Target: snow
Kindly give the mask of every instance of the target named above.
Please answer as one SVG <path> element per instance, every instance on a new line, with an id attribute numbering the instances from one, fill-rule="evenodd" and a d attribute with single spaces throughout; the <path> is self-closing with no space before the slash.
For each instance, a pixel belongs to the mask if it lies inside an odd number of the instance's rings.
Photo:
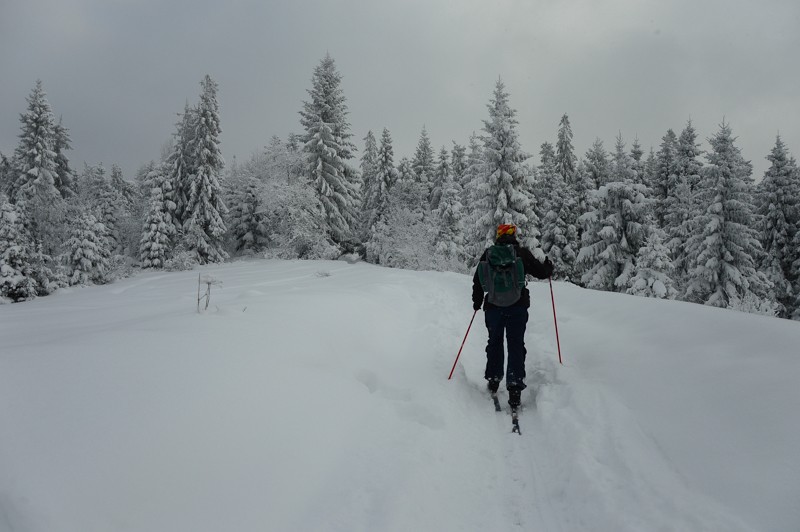
<path id="1" fill-rule="evenodd" d="M 471 277 L 451 273 L 413 272 L 345 262 L 251 260 L 198 268 L 224 284 L 212 287 L 211 305 L 203 315 L 196 312 L 198 271 L 145 273 L 111 285 L 68 289 L 30 302 L 0 306 L 0 531 L 55 532 L 268 530 L 393 531 L 421 530 L 656 531 L 784 531 L 800 529 L 800 428 L 797 424 L 800 323 L 695 305 L 586 290 L 554 282 L 564 365 L 559 367 L 548 283 L 530 283 L 533 301 L 527 335 L 529 388 L 523 393 L 522 436 L 511 434 L 508 413 L 497 414 L 482 387 L 485 331 L 479 312 L 452 380 L 446 380 L 471 315 Z"/>

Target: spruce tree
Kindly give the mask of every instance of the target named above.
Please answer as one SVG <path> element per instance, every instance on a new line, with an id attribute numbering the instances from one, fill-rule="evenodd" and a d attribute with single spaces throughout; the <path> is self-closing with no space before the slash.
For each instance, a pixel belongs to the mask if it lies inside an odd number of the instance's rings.
<path id="1" fill-rule="evenodd" d="M 656 180 L 658 172 L 658 162 L 653 148 L 651 147 L 644 165 L 644 174 L 641 182 L 646 185 L 651 190 L 651 197 L 654 197 L 655 191 Z"/>
<path id="2" fill-rule="evenodd" d="M 13 170 L 10 160 L 0 151 L 0 194 L 4 194 L 8 195 L 11 191 Z"/>
<path id="3" fill-rule="evenodd" d="M 443 146 L 440 151 L 431 190 L 430 206 L 431 210 L 438 210 L 444 187 L 447 180 L 452 178 L 448 152 L 444 146 Z"/>
<path id="4" fill-rule="evenodd" d="M 125 205 L 121 195 L 106 174 L 105 166 L 101 163 L 96 165 L 85 165 L 84 171 L 79 180 L 80 202 L 93 213 L 99 222 L 104 225 L 106 237 L 108 241 L 109 249 L 112 253 L 122 253 L 120 228 L 124 218 Z"/>
<path id="5" fill-rule="evenodd" d="M 543 143 L 540 152 L 540 165 L 538 174 L 537 197 L 540 208 L 542 225 L 541 248 L 554 264 L 554 277 L 565 279 L 571 279 L 576 255 L 575 244 L 578 238 L 574 220 L 575 203 L 572 194 L 568 192 L 568 185 L 555 165 L 556 156 L 552 146 L 548 143 Z"/>
<path id="6" fill-rule="evenodd" d="M 119 197 L 121 201 L 121 206 L 124 212 L 129 213 L 133 207 L 135 200 L 135 190 L 132 184 L 125 180 L 123 176 L 122 170 L 118 164 L 112 164 L 110 175 L 110 185 Z"/>
<path id="7" fill-rule="evenodd" d="M 479 188 L 479 193 L 486 193 L 478 207 L 482 216 L 477 220 L 478 235 L 487 243 L 493 242 L 497 226 L 506 223 L 511 223 L 519 227 L 521 239 L 530 248 L 538 247 L 538 220 L 534 212 L 532 199 L 527 188 L 528 180 L 523 163 L 530 156 L 522 151 L 518 138 L 516 112 L 509 104 L 509 96 L 502 81 L 498 79 L 492 98 L 487 106 L 489 111 L 489 119 L 484 121 L 483 154 L 486 185 Z"/>
<path id="8" fill-rule="evenodd" d="M 464 239 L 461 224 L 462 217 L 461 190 L 458 184 L 449 172 L 444 172 L 440 175 L 443 180 L 441 198 L 437 207 L 438 230 L 435 240 L 436 255 L 441 269 L 452 271 L 464 271 Z M 440 157 L 440 165 L 442 156 L 446 156 L 447 152 L 443 148 Z"/>
<path id="9" fill-rule="evenodd" d="M 189 195 L 185 213 L 188 227 L 186 243 L 188 249 L 195 252 L 200 263 L 221 262 L 227 258 L 227 254 L 223 248 L 223 238 L 227 229 L 222 216 L 227 212 L 219 180 L 225 163 L 221 154 L 219 137 L 221 133 L 218 102 L 216 97 L 217 85 L 207 74 L 201 83 L 202 91 L 196 113 L 195 129 L 192 136 L 193 140 L 190 150 L 195 162 L 194 173 L 189 175 Z"/>
<path id="10" fill-rule="evenodd" d="M 362 210 L 362 220 L 365 219 L 365 213 L 367 198 L 372 195 L 371 188 L 374 186 L 377 169 L 378 149 L 376 138 L 370 129 L 367 135 L 364 139 L 365 143 L 365 149 L 361 159 L 361 178 L 362 186 L 361 190 Z"/>
<path id="11" fill-rule="evenodd" d="M 454 142 L 451 154 L 451 170 L 454 179 L 462 189 L 466 184 L 467 171 L 468 167 L 466 147 L 458 144 Z"/>
<path id="12" fill-rule="evenodd" d="M 414 157 L 412 161 L 412 165 L 418 182 L 422 183 L 429 189 L 429 194 L 432 187 L 432 183 L 435 173 L 434 153 L 425 125 L 422 129 Z"/>
<path id="13" fill-rule="evenodd" d="M 556 166 L 556 153 L 552 144 L 545 142 L 540 146 L 540 164 L 536 173 L 533 189 L 534 194 L 536 198 L 537 215 L 540 219 L 544 219 L 545 215 L 549 212 L 553 199 L 553 195 L 558 193 L 557 188 L 558 188 L 557 181 L 564 181 Z"/>
<path id="14" fill-rule="evenodd" d="M 377 166 L 374 192 L 372 197 L 371 206 L 375 211 L 373 220 L 381 215 L 388 199 L 390 189 L 398 179 L 398 172 L 394 165 L 394 158 L 393 141 L 390 133 L 388 129 L 384 128 L 382 132 L 381 143 L 378 152 L 376 164 Z"/>
<path id="15" fill-rule="evenodd" d="M 611 182 L 592 193 L 594 209 L 580 217 L 580 222 L 583 226 L 582 245 L 576 261 L 582 284 L 589 288 L 610 291 L 626 291 L 633 276 L 637 255 L 646 238 L 649 227 L 648 220 L 649 203 L 645 196 L 645 187 L 629 180 Z"/>
<path id="16" fill-rule="evenodd" d="M 707 207 L 691 224 L 698 229 L 687 244 L 690 269 L 689 280 L 685 296 L 688 300 L 718 307 L 726 308 L 751 296 L 765 298 L 770 284 L 764 275 L 756 270 L 757 261 L 763 252 L 757 233 L 753 228 L 753 207 L 749 193 L 748 180 L 752 172 L 750 163 L 744 160 L 732 134 L 730 126 L 723 122 L 718 133 L 708 140 L 713 150 L 707 154 L 708 163 L 698 187 L 698 203 Z"/>
<path id="17" fill-rule="evenodd" d="M 610 176 L 613 181 L 623 181 L 633 183 L 636 181 L 636 173 L 633 166 L 633 161 L 625 150 L 626 148 L 621 132 L 619 132 L 616 138 L 615 148 L 615 152 L 612 157 L 610 167 Z"/>
<path id="18" fill-rule="evenodd" d="M 85 213 L 79 217 L 73 227 L 70 239 L 66 243 L 68 265 L 70 270 L 69 285 L 84 285 L 94 283 L 104 283 L 109 269 L 109 258 L 110 254 L 105 228 L 93 215 Z"/>
<path id="19" fill-rule="evenodd" d="M 688 261 L 686 244 L 696 229 L 691 225 L 705 206 L 697 204 L 695 192 L 700 181 L 700 173 L 703 165 L 698 159 L 701 154 L 697 140 L 697 135 L 690 120 L 679 136 L 677 148 L 676 163 L 677 179 L 672 201 L 668 203 L 665 221 L 667 238 L 666 245 L 670 249 L 676 271 L 675 275 L 679 279 L 685 279 L 688 273 Z"/>
<path id="20" fill-rule="evenodd" d="M 678 139 L 673 130 L 669 129 L 662 139 L 662 143 L 657 155 L 657 172 L 653 185 L 654 197 L 656 201 L 655 208 L 656 219 L 659 227 L 666 228 L 666 219 L 674 201 L 674 195 L 678 182 Z"/>
<path id="21" fill-rule="evenodd" d="M 71 140 L 68 129 L 64 127 L 61 118 L 54 128 L 55 175 L 54 180 L 55 186 L 64 199 L 69 198 L 75 194 L 75 174 L 71 167 L 65 152 L 71 149 Z"/>
<path id="22" fill-rule="evenodd" d="M 463 223 L 465 239 L 465 252 L 467 259 L 467 263 L 470 268 L 476 265 L 487 244 L 487 237 L 485 233 L 485 228 L 478 223 L 484 212 L 489 209 L 488 184 L 485 162 L 483 156 L 483 149 L 479 138 L 475 132 L 470 135 L 462 195 L 462 205 L 466 206 L 463 212 Z"/>
<path id="23" fill-rule="evenodd" d="M 246 176 L 240 189 L 235 192 L 232 198 L 232 205 L 230 211 L 231 231 L 235 240 L 235 249 L 240 252 L 245 251 L 253 253 L 258 253 L 264 250 L 269 242 L 269 230 L 267 217 L 263 209 L 262 194 L 259 181 L 251 176 Z"/>
<path id="24" fill-rule="evenodd" d="M 149 206 L 142 233 L 139 250 L 139 258 L 143 268 L 163 268 L 173 249 L 176 232 L 173 213 L 176 207 L 174 200 L 173 180 L 170 174 L 170 168 L 166 163 L 162 165 L 153 165 L 146 178 L 151 190 Z"/>
<path id="25" fill-rule="evenodd" d="M 626 291 L 634 274 L 637 255 L 650 231 L 649 209 L 650 203 L 646 197 L 646 186 L 635 183 L 635 176 L 620 133 L 617 138 L 615 154 L 609 171 L 610 179 L 614 180 L 602 186 L 591 195 L 593 210 L 581 216 L 580 221 L 583 225 L 582 245 L 577 260 L 582 283 L 589 288 L 611 291 Z"/>
<path id="26" fill-rule="evenodd" d="M 377 223 L 383 219 L 389 200 L 389 191 L 398 180 L 398 171 L 394 167 L 392 139 L 389 130 L 384 128 L 382 134 L 380 147 L 377 154 L 376 165 L 376 172 L 369 196 L 366 198 L 365 211 L 366 215 L 365 224 L 367 235 L 365 241 L 368 250 L 367 259 L 373 262 L 378 260 L 378 256 L 370 252 L 373 248 L 368 244 L 375 239 Z M 407 179 L 413 180 L 413 172 L 407 160 L 405 160 Z"/>
<path id="27" fill-rule="evenodd" d="M 33 299 L 37 293 L 37 284 L 32 270 L 31 243 L 27 235 L 23 221 L 24 213 L 11 203 L 5 195 L 0 192 L 0 301 L 4 298 L 15 302 Z"/>
<path id="28" fill-rule="evenodd" d="M 192 151 L 196 145 L 193 135 L 196 129 L 197 110 L 189 106 L 187 101 L 183 113 L 179 115 L 181 120 L 176 124 L 176 131 L 173 136 L 172 149 L 166 160 L 170 173 L 170 177 L 173 181 L 172 186 L 176 207 L 173 214 L 175 227 L 180 231 L 188 219 L 187 206 L 190 194 L 190 176 L 195 173 L 196 162 L 195 155 Z"/>
<path id="29" fill-rule="evenodd" d="M 591 147 L 587 152 L 584 158 L 585 168 L 591 184 L 595 190 L 604 185 L 612 181 L 609 165 L 608 154 L 603 145 L 602 139 L 597 138 Z"/>
<path id="30" fill-rule="evenodd" d="M 760 268 L 774 285 L 775 299 L 781 304 L 780 317 L 790 317 L 794 311 L 795 297 L 793 286 L 795 280 L 792 271 L 792 264 L 800 258 L 800 252 L 794 242 L 798 229 L 796 225 L 796 214 L 800 204 L 800 189 L 794 181 L 797 170 L 780 136 L 777 136 L 775 145 L 767 157 L 771 164 L 759 186 L 759 210 L 761 242 L 765 253 Z"/>
<path id="31" fill-rule="evenodd" d="M 643 160 L 644 151 L 642 149 L 638 137 L 635 137 L 630 151 L 631 167 L 634 173 L 634 182 L 640 184 L 644 184 L 645 180 L 645 160 Z"/>
<path id="32" fill-rule="evenodd" d="M 27 99 L 28 105 L 27 112 L 20 115 L 21 128 L 20 141 L 14 153 L 15 178 L 12 188 L 12 200 L 26 212 L 27 227 L 35 242 L 42 243 L 49 249 L 45 252 L 50 252 L 55 244 L 45 241 L 54 229 L 52 225 L 58 222 L 51 217 L 63 198 L 55 185 L 56 176 L 55 125 L 53 114 L 40 80 L 38 81 Z"/>
<path id="33" fill-rule="evenodd" d="M 349 164 L 356 147 L 351 142 L 350 124 L 346 121 L 348 112 L 344 95 L 340 85 L 342 79 L 331 56 L 327 55 L 314 70 L 312 88 L 308 90 L 311 100 L 305 102 L 301 113 L 301 123 L 305 129 L 304 150 L 307 156 L 307 176 L 324 210 L 327 227 L 321 228 L 338 245 L 351 238 L 358 208 L 359 192 L 356 181 L 356 171 Z"/>
<path id="34" fill-rule="evenodd" d="M 669 250 L 663 243 L 663 233 L 657 229 L 652 232 L 638 252 L 635 268 L 635 273 L 628 283 L 627 294 L 662 299 L 673 299 L 678 295 L 672 275 L 674 270 L 670 256 Z"/>
<path id="35" fill-rule="evenodd" d="M 577 168 L 577 158 L 574 153 L 574 149 L 572 143 L 573 134 L 567 114 L 565 113 L 562 117 L 559 124 L 555 156 L 555 168 L 565 183 L 571 186 L 574 182 L 574 178 Z"/>

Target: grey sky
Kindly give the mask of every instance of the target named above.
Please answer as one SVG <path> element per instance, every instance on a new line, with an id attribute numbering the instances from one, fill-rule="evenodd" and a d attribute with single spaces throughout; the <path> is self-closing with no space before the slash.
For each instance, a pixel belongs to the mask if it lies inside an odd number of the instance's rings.
<path id="1" fill-rule="evenodd" d="M 129 179 L 141 163 L 157 157 L 186 101 L 197 102 L 202 77 L 208 72 L 220 85 L 223 156 L 245 158 L 268 143 L 270 137 L 300 131 L 298 116 L 315 65 L 329 51 L 341 72 L 356 144 L 361 148 L 367 131 L 389 128 L 394 139 L 395 159 L 412 154 L 424 123 L 436 150 L 454 140 L 465 145 L 471 132 L 480 130 L 497 77 L 502 76 L 517 111 L 522 147 L 537 155 L 541 142 L 554 141 L 560 115 L 569 113 L 579 156 L 599 137 L 610 151 L 619 130 L 629 146 L 636 135 L 645 149 L 658 146 L 668 127 L 679 133 L 690 117 L 703 140 L 716 132 L 723 117 L 730 123 L 746 158 L 753 161 L 757 180 L 769 165 L 765 159 L 779 132 L 794 155 L 800 157 L 800 30 L 800 4 L 794 0 L 527 0 L 405 0 L 279 1 L 231 0 L 214 2 L 183 0 L 0 0 L 0 151 L 10 155 L 17 141 L 20 115 L 36 79 L 41 79 L 55 112 L 70 130 L 74 149 L 68 155 L 76 170 L 86 162 L 119 163 Z"/>

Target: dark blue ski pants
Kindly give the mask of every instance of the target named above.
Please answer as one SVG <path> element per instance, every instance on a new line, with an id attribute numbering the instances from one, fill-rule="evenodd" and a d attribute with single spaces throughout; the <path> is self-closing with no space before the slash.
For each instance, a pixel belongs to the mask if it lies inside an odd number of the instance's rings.
<path id="1" fill-rule="evenodd" d="M 491 307 L 485 310 L 485 320 L 488 331 L 487 360 L 485 375 L 485 379 L 499 381 L 503 379 L 504 355 L 504 333 L 506 338 L 508 350 L 508 360 L 506 376 L 506 386 L 508 390 L 522 390 L 526 388 L 524 381 L 526 376 L 525 368 L 526 350 L 524 343 L 524 338 L 528 317 L 528 308 L 520 306 L 511 306 L 509 307 Z"/>

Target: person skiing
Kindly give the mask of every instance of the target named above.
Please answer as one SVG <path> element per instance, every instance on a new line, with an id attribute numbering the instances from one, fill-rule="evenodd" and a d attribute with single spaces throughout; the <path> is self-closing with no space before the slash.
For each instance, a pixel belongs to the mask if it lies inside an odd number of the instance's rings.
<path id="1" fill-rule="evenodd" d="M 473 308 L 476 312 L 483 306 L 488 331 L 487 358 L 485 374 L 488 390 L 495 396 L 503 376 L 504 356 L 503 337 L 506 333 L 508 356 L 506 376 L 506 385 L 509 395 L 508 403 L 513 412 L 520 406 L 521 393 L 525 388 L 525 366 L 526 350 L 524 340 L 531 295 L 525 286 L 525 274 L 541 279 L 548 279 L 553 271 L 553 265 L 547 257 L 541 262 L 535 258 L 530 250 L 520 245 L 517 239 L 517 227 L 512 224 L 503 224 L 498 226 L 494 245 L 485 250 L 481 257 L 473 279 Z"/>

